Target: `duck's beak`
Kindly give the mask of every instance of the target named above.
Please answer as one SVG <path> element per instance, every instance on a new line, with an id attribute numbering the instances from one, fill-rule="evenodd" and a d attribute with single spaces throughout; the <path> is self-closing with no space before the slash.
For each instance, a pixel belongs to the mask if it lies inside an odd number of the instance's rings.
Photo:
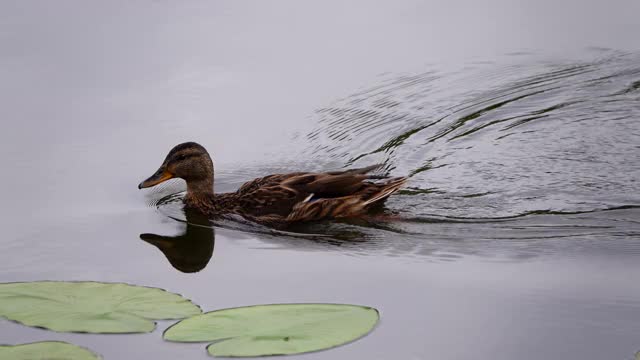
<path id="1" fill-rule="evenodd" d="M 138 186 L 139 189 L 151 187 L 159 184 L 174 177 L 174 175 L 168 171 L 164 165 L 163 165 L 151 176 L 147 179 L 140 183 Z"/>

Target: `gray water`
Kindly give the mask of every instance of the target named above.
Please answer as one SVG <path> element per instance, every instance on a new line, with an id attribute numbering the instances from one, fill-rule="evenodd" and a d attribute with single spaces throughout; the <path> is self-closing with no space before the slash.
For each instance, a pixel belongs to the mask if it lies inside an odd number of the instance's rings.
<path id="1" fill-rule="evenodd" d="M 117 281 L 164 288 L 190 298 L 207 310 L 262 303 L 301 302 L 346 302 L 377 307 L 383 320 L 368 337 L 337 349 L 299 356 L 311 359 L 631 359 L 640 346 L 640 201 L 640 42 L 640 2 L 522 1 L 493 0 L 481 5 L 474 1 L 424 3 L 416 1 L 373 2 L 102 2 L 1 2 L 0 7 L 0 161 L 3 165 L 0 251 L 0 281 L 59 280 Z M 186 225 L 203 221 L 184 214 L 177 200 L 185 186 L 178 180 L 148 191 L 138 191 L 136 185 L 153 172 L 173 145 L 188 140 L 201 142 L 213 155 L 216 165 L 216 191 L 232 191 L 248 179 L 276 172 L 337 169 L 383 162 L 385 174 L 411 177 L 406 188 L 387 202 L 388 220 L 312 224 L 296 227 L 286 234 L 230 221 L 207 227 Z M 59 334 L 0 320 L 0 344 L 60 339 L 91 348 L 107 359 L 207 359 L 204 345 L 164 343 L 160 332 L 171 323 L 160 322 L 155 333 L 140 335 Z"/>

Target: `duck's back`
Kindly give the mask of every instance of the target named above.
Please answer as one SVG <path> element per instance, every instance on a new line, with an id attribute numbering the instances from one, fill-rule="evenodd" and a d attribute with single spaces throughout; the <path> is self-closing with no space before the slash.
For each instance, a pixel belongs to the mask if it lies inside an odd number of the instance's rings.
<path id="1" fill-rule="evenodd" d="M 398 178 L 380 183 L 375 183 L 366 180 L 385 178 L 381 176 L 366 175 L 379 165 L 364 168 L 335 172 L 320 173 L 306 172 L 300 172 L 285 174 L 275 174 L 253 180 L 242 185 L 237 192 L 229 196 L 228 204 L 233 204 L 235 211 L 258 222 L 263 218 L 271 222 L 278 220 L 289 222 L 317 220 L 327 218 L 350 216 L 361 212 L 372 203 L 384 199 L 404 183 L 404 178 Z"/>

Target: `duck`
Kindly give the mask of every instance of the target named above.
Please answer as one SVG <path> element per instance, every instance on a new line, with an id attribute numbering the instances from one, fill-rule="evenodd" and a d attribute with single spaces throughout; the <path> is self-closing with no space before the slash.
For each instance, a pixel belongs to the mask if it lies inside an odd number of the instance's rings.
<path id="1" fill-rule="evenodd" d="M 183 199 L 185 210 L 196 211 L 210 218 L 217 218 L 238 215 L 247 220 L 273 228 L 283 228 L 296 223 L 312 222 L 365 216 L 403 186 L 407 182 L 407 177 L 389 177 L 369 174 L 373 171 L 380 168 L 380 164 L 359 168 L 338 171 L 322 172 L 295 172 L 269 175 L 249 181 L 240 186 L 236 192 L 214 193 L 214 167 L 212 158 L 203 146 L 195 142 L 186 142 L 175 146 L 169 152 L 156 172 L 138 185 L 139 189 L 153 187 L 170 179 L 179 178 L 186 182 L 187 191 Z"/>

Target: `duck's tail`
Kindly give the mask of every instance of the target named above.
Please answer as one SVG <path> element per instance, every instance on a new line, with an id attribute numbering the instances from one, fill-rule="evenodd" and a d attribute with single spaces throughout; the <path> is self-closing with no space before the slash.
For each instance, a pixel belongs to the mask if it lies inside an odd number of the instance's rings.
<path id="1" fill-rule="evenodd" d="M 363 205 L 365 206 L 369 206 L 380 201 L 382 201 L 398 190 L 406 183 L 407 179 L 406 177 L 399 177 L 397 178 L 393 178 L 383 184 L 379 184 L 379 190 L 371 195 L 369 198 L 367 198 Z"/>

